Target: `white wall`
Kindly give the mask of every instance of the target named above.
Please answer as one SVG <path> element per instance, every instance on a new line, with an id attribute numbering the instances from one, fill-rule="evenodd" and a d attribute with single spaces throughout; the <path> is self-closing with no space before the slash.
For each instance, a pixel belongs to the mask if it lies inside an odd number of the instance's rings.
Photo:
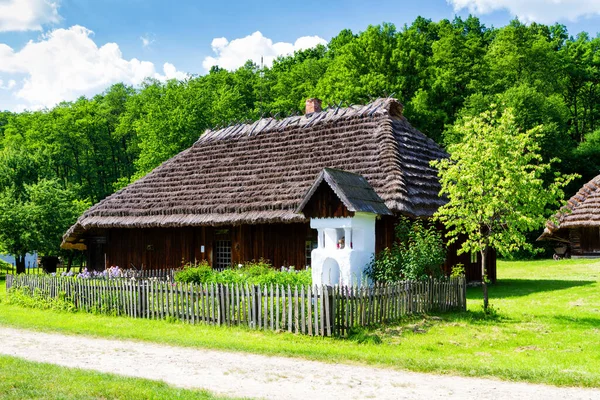
<path id="1" fill-rule="evenodd" d="M 370 213 L 356 213 L 354 217 L 348 218 L 312 218 L 310 224 L 312 229 L 317 229 L 319 237 L 319 247 L 312 251 L 312 272 L 313 284 L 319 285 L 323 284 L 332 285 L 359 285 L 365 280 L 364 271 L 375 252 L 375 223 L 377 215 Z M 342 250 L 337 248 L 338 239 L 345 237 L 345 246 Z M 332 270 L 337 262 L 339 269 L 339 275 Z"/>

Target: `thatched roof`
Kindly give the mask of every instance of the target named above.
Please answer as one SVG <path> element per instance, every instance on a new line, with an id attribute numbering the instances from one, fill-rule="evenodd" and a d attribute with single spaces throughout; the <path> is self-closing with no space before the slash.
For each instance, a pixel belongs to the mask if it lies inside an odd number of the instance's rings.
<path id="1" fill-rule="evenodd" d="M 342 202 L 349 211 L 356 212 L 365 212 L 383 215 L 393 215 L 393 214 L 363 176 L 345 171 L 329 168 L 325 168 L 321 172 L 311 187 L 305 195 L 296 212 L 301 213 L 319 187 L 323 184 L 328 185 Z"/>
<path id="2" fill-rule="evenodd" d="M 204 133 L 193 146 L 170 159 L 142 178 L 103 200 L 86 211 L 65 235 L 63 245 L 76 242 L 85 231 L 96 228 L 168 227 L 212 225 L 226 225 L 305 221 L 305 217 L 295 211 L 322 168 L 335 168 L 362 175 L 392 211 L 415 217 L 430 217 L 444 202 L 438 195 L 440 188 L 436 172 L 428 162 L 448 155 L 435 143 L 410 125 L 402 115 L 402 105 L 394 99 L 379 99 L 368 105 L 336 109 L 277 120 L 268 117 L 251 124 L 240 124 Z"/>
<path id="3" fill-rule="evenodd" d="M 600 227 L 600 174 L 586 184 L 572 197 L 568 201 L 567 205 L 562 208 L 560 212 L 556 214 L 555 219 L 547 221 L 544 232 L 538 239 L 550 239 L 561 230 L 566 229 L 588 227 Z"/>

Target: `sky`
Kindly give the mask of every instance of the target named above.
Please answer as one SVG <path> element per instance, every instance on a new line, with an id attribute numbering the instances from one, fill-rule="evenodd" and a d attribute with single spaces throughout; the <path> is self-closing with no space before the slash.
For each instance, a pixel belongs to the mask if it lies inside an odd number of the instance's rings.
<path id="1" fill-rule="evenodd" d="M 62 101 L 72 101 L 81 96 L 93 96 L 118 81 L 138 86 L 147 76 L 162 80 L 205 74 L 213 64 L 233 70 L 250 58 L 259 64 L 262 55 L 267 66 L 275 57 L 327 42 L 345 27 L 359 33 L 369 25 L 391 22 L 399 28 L 420 16 L 436 20 L 472 14 L 478 16 L 486 26 L 503 26 L 516 17 L 524 22 L 559 23 L 566 25 L 571 35 L 585 31 L 596 37 L 600 28 L 600 0 L 381 0 L 370 2 L 354 0 L 304 1 L 282 1 L 264 0 L 260 2 L 184 0 L 173 1 L 139 0 L 0 0 L 0 110 L 22 111 L 51 107 Z"/>

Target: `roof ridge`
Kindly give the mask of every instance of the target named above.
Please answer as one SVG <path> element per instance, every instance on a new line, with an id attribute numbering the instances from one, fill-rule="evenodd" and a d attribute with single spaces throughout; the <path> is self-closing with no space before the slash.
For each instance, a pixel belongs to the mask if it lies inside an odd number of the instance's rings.
<path id="1" fill-rule="evenodd" d="M 594 195 L 600 193 L 600 175 L 597 175 L 581 187 L 574 195 L 570 197 L 566 204 L 560 208 L 560 209 L 554 216 L 556 223 L 551 219 L 546 222 L 545 227 L 545 231 L 539 238 L 545 237 L 547 234 L 551 234 L 561 229 L 561 223 L 580 208 Z"/>
<path id="2" fill-rule="evenodd" d="M 313 127 L 322 123 L 354 118 L 371 118 L 378 115 L 402 116 L 403 106 L 397 99 L 389 97 L 387 98 L 379 98 L 365 105 L 353 105 L 342 108 L 331 108 L 325 111 L 318 112 L 297 116 L 291 116 L 280 119 L 269 117 L 262 118 L 252 122 L 244 124 L 236 123 L 220 129 L 207 129 L 193 145 L 216 140 L 235 139 L 244 136 L 254 136 L 266 132 L 270 132 L 276 130 L 281 131 L 291 126 L 299 126 L 303 128 Z M 274 125 L 273 121 L 278 121 Z"/>

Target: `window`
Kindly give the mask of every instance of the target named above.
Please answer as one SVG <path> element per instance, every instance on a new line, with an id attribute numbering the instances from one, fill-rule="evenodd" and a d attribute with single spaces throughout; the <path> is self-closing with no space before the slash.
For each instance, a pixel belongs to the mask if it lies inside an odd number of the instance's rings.
<path id="1" fill-rule="evenodd" d="M 478 262 L 478 253 L 476 252 L 471 252 L 470 256 L 470 260 L 471 264 L 477 264 Z"/>
<path id="2" fill-rule="evenodd" d="M 312 256 L 311 258 L 312 251 L 318 247 L 318 241 L 316 240 L 306 240 L 305 245 L 305 264 L 306 268 L 311 266 Z"/>
<path id="3" fill-rule="evenodd" d="M 214 268 L 218 269 L 222 269 L 227 268 L 231 265 L 231 241 L 227 240 L 217 240 L 215 243 L 215 251 Z"/>

